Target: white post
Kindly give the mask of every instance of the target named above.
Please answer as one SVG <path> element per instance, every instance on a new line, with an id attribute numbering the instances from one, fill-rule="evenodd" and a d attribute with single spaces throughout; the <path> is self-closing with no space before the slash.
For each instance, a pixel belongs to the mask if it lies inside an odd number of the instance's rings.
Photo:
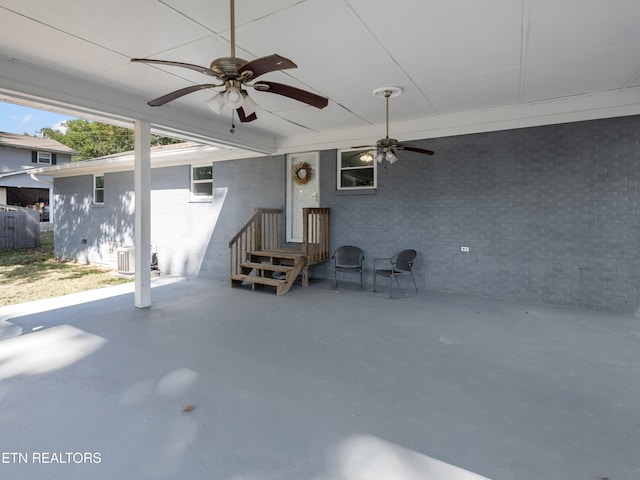
<path id="1" fill-rule="evenodd" d="M 135 209 L 135 238 L 134 242 L 135 254 L 135 307 L 144 308 L 151 306 L 151 272 L 150 268 L 151 262 L 151 226 L 150 215 L 151 211 L 150 174 L 151 167 L 150 154 L 150 122 L 137 120 L 135 124 L 135 156 L 134 179 Z"/>
<path id="2" fill-rule="evenodd" d="M 53 187 L 50 187 L 49 190 L 48 200 L 49 212 L 49 217 L 48 221 L 51 223 L 54 222 L 54 218 L 53 199 Z"/>

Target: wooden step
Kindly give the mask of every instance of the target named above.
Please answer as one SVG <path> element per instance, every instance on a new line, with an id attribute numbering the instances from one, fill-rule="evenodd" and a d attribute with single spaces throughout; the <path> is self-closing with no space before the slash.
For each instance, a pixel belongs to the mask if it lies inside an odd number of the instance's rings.
<path id="1" fill-rule="evenodd" d="M 266 285 L 278 287 L 286 282 L 284 279 L 277 279 L 269 277 L 264 277 L 252 275 L 237 274 L 230 276 L 232 280 L 240 282 L 245 282 L 255 284 Z"/>
<path id="2" fill-rule="evenodd" d="M 294 250 L 282 249 L 277 250 L 262 250 L 249 252 L 250 255 L 254 257 L 277 258 L 293 260 L 299 259 L 299 258 L 304 256 L 301 252 Z"/>
<path id="3" fill-rule="evenodd" d="M 293 269 L 292 266 L 273 264 L 253 262 L 247 262 L 239 264 L 241 267 L 249 269 L 261 270 L 266 271 L 277 272 L 281 272 L 285 273 Z"/>
<path id="4" fill-rule="evenodd" d="M 275 286 L 277 295 L 282 295 L 290 289 L 299 275 L 302 274 L 302 286 L 308 286 L 308 277 L 306 267 L 306 259 L 300 250 L 291 248 L 247 251 L 250 260 L 239 264 L 241 272 L 230 276 L 232 286 L 237 286 L 243 283 L 250 283 L 253 289 L 264 285 Z M 283 278 L 274 278 L 270 273 L 279 272 Z"/>

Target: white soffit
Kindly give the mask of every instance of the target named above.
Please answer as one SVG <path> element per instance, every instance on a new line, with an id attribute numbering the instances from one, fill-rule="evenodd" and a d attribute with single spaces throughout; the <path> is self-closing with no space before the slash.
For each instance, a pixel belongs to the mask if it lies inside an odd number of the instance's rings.
<path id="1" fill-rule="evenodd" d="M 191 140 L 225 144 L 271 154 L 292 147 L 295 151 L 364 144 L 363 137 L 375 139 L 384 131 L 384 103 L 370 94 L 376 88 L 387 85 L 402 87 L 406 93 L 390 102 L 390 128 L 396 137 L 413 139 L 640 113 L 640 27 L 640 3 L 636 0 L 587 1 L 581 0 L 458 0 L 398 0 L 392 3 L 366 0 L 236 0 L 237 55 L 248 60 L 274 53 L 290 58 L 299 68 L 265 74 L 263 79 L 288 84 L 329 97 L 329 106 L 321 111 L 281 96 L 249 91 L 261 107 L 255 122 L 236 125 L 235 133 L 231 133 L 231 113 L 216 116 L 204 104 L 215 92 L 205 90 L 185 96 L 162 107 L 150 108 L 147 101 L 191 84 L 217 83 L 212 77 L 175 67 L 130 63 L 130 57 L 148 57 L 208 66 L 214 58 L 229 55 L 229 0 L 114 0 L 110 2 L 61 0 L 54 5 L 45 0 L 0 0 L 0 95 L 17 102 L 36 103 L 90 118 L 110 119 L 117 122 L 149 121 L 153 127 Z"/>

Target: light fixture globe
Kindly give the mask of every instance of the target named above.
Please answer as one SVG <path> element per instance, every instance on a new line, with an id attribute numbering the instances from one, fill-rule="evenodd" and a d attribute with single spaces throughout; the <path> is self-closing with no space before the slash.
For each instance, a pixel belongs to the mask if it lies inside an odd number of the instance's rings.
<path id="1" fill-rule="evenodd" d="M 397 157 L 391 149 L 389 149 L 386 153 L 385 157 L 387 161 L 391 164 L 395 163 L 398 159 Z"/>
<path id="2" fill-rule="evenodd" d="M 206 102 L 207 106 L 217 114 L 221 114 L 222 109 L 225 105 L 222 94 L 218 92 L 215 96 Z"/>
<path id="3" fill-rule="evenodd" d="M 242 94 L 238 88 L 234 86 L 232 86 L 227 88 L 227 89 L 223 96 L 224 105 L 225 105 L 233 109 L 237 109 L 243 105 L 244 98 Z"/>
<path id="4" fill-rule="evenodd" d="M 248 116 L 252 115 L 258 107 L 258 106 L 249 95 L 245 92 L 243 101 L 242 106 L 245 115 Z"/>

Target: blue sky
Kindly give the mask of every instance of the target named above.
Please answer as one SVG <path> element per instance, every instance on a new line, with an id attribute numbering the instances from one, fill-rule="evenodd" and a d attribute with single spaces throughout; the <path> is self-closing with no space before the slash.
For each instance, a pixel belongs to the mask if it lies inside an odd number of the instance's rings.
<path id="1" fill-rule="evenodd" d="M 44 127 L 53 127 L 63 121 L 69 120 L 75 118 L 38 109 L 25 107 L 9 103 L 0 102 L 0 131 L 9 133 L 22 134 L 27 133 L 35 136 L 37 131 Z"/>

